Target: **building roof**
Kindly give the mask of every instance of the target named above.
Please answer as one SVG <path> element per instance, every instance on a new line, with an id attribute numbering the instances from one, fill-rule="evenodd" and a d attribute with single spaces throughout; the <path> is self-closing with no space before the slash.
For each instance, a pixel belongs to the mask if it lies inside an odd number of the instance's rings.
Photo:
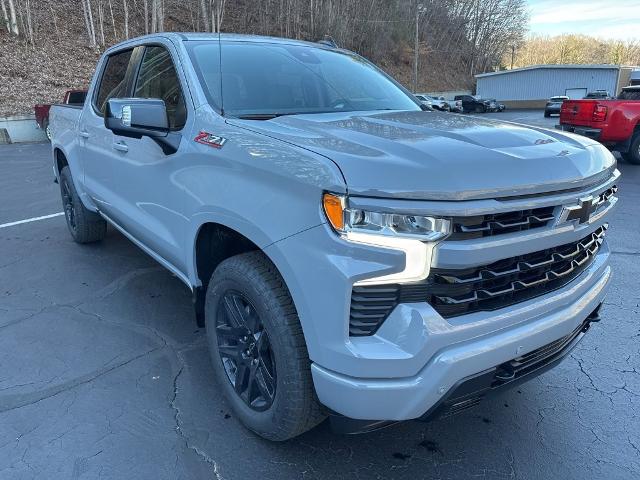
<path id="1" fill-rule="evenodd" d="M 541 65 L 535 65 L 507 70 L 505 70 L 474 75 L 479 78 L 497 75 L 501 75 L 524 71 L 530 70 L 549 69 L 613 69 L 617 70 L 621 68 L 637 68 L 639 67 L 611 64 L 545 64 Z"/>

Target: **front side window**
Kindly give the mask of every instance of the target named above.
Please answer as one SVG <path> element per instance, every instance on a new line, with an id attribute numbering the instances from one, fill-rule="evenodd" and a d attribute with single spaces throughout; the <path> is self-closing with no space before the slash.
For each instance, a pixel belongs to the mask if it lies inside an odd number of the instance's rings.
<path id="1" fill-rule="evenodd" d="M 161 99 L 165 102 L 170 128 L 176 130 L 182 129 L 186 122 L 186 108 L 179 80 L 173 62 L 169 53 L 164 47 L 156 46 L 146 47 L 136 84 L 134 94 L 135 98 L 146 98 Z"/>
<path id="2" fill-rule="evenodd" d="M 98 90 L 95 103 L 95 107 L 104 115 L 107 101 L 112 98 L 123 98 L 127 96 L 127 72 L 133 50 L 126 50 L 109 56 L 106 63 Z"/>
<path id="3" fill-rule="evenodd" d="M 421 110 L 417 102 L 377 68 L 357 55 L 338 51 L 301 45 L 270 43 L 224 42 L 220 53 L 218 42 L 187 42 L 191 57 L 212 104 L 217 104 L 220 99 L 226 115 L 239 117 L 355 111 L 394 110 Z"/>

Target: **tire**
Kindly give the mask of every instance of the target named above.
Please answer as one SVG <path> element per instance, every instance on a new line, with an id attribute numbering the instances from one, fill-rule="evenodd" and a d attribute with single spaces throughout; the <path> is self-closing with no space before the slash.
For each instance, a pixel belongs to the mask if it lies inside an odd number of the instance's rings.
<path id="1" fill-rule="evenodd" d="M 52 139 L 52 133 L 50 127 L 51 126 L 47 123 L 45 126 L 45 133 L 47 138 L 51 143 Z"/>
<path id="2" fill-rule="evenodd" d="M 69 167 L 65 166 L 60 173 L 60 179 L 59 179 L 63 208 L 68 229 L 75 242 L 82 244 L 96 242 L 105 238 L 107 228 L 106 221 L 96 213 L 92 212 L 85 208 L 80 199 L 73 183 L 71 173 Z"/>
<path id="3" fill-rule="evenodd" d="M 635 165 L 640 165 L 640 133 L 636 133 L 631 142 L 631 144 L 628 152 L 622 153 L 621 152 L 621 156 L 628 162 Z"/>
<path id="4" fill-rule="evenodd" d="M 207 289 L 205 305 L 205 322 L 212 361 L 216 378 L 236 416 L 248 428 L 265 439 L 283 441 L 297 436 L 319 424 L 326 416 L 316 397 L 310 370 L 310 363 L 302 330 L 296 310 L 287 287 L 276 268 L 263 253 L 254 251 L 232 257 L 222 262 L 213 273 Z"/>
<path id="5" fill-rule="evenodd" d="M 552 115 L 549 112 L 545 111 L 544 113 L 544 117 L 547 118 L 548 118 Z"/>

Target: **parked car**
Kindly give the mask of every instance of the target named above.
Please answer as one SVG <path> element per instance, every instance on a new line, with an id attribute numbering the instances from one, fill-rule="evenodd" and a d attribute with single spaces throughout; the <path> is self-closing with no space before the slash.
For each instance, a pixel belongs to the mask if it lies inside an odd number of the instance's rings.
<path id="1" fill-rule="evenodd" d="M 62 105 L 51 107 L 53 165 L 70 234 L 78 244 L 103 240 L 108 222 L 179 278 L 192 293 L 197 324 L 205 327 L 216 380 L 239 421 L 266 439 L 283 440 L 299 435 L 330 415 L 334 427 L 346 432 L 369 431 L 401 420 L 433 418 L 465 410 L 490 394 L 527 380 L 560 362 L 598 318 L 611 274 L 605 237 L 619 177 L 614 156 L 598 143 L 576 136 L 516 124 L 424 113 L 413 94 L 355 53 L 320 44 L 250 36 L 161 33 L 130 40 L 107 49 L 99 61 L 83 109 Z"/>
<path id="2" fill-rule="evenodd" d="M 470 95 L 458 95 L 453 98 L 457 101 L 461 101 L 464 112 L 469 112 L 484 113 L 490 110 L 490 102 L 487 100 L 478 98 L 474 96 Z"/>
<path id="3" fill-rule="evenodd" d="M 51 140 L 51 135 L 49 127 L 49 113 L 51 104 L 37 104 L 34 106 L 35 118 L 37 126 L 45 131 L 48 139 Z M 83 105 L 86 97 L 86 90 L 67 90 L 61 103 L 71 105 Z"/>
<path id="4" fill-rule="evenodd" d="M 640 131 L 638 127 L 640 120 L 640 86 L 624 87 L 616 100 L 596 100 L 592 99 L 574 100 L 565 100 L 561 106 L 559 129 L 583 135 L 600 142 L 613 150 L 617 151 L 630 163 L 640 165 Z"/>
<path id="5" fill-rule="evenodd" d="M 489 102 L 488 104 L 487 111 L 492 112 L 499 112 L 503 111 L 505 107 L 504 104 L 500 104 L 496 99 L 485 99 Z"/>
<path id="6" fill-rule="evenodd" d="M 418 94 L 414 96 L 418 99 L 422 106 L 429 110 L 434 110 L 434 107 L 432 102 L 429 97 L 424 95 Z"/>
<path id="7" fill-rule="evenodd" d="M 464 111 L 461 100 L 449 100 L 450 110 L 452 112 L 459 113 L 463 113 Z"/>
<path id="8" fill-rule="evenodd" d="M 544 117 L 549 117 L 553 114 L 560 114 L 560 111 L 562 104 L 565 100 L 569 100 L 569 96 L 552 96 L 546 104 L 544 112 Z"/>
<path id="9" fill-rule="evenodd" d="M 595 90 L 597 91 L 590 92 L 583 98 L 585 99 L 610 99 L 612 98 L 609 92 L 605 90 Z"/>
<path id="10" fill-rule="evenodd" d="M 440 111 L 450 111 L 451 109 L 448 101 L 445 100 L 444 97 L 436 97 L 430 96 L 426 94 L 419 94 L 418 97 L 430 103 L 433 108 Z"/>

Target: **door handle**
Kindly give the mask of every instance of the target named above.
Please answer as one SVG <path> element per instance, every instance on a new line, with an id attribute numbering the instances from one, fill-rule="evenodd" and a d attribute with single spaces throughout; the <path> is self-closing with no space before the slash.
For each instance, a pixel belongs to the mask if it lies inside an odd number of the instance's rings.
<path id="1" fill-rule="evenodd" d="M 90 137 L 90 136 L 89 132 L 84 131 L 80 131 L 79 134 L 79 136 L 84 138 L 86 139 Z"/>
<path id="2" fill-rule="evenodd" d="M 128 146 L 123 142 L 118 142 L 113 144 L 113 148 L 118 151 L 126 153 L 127 151 L 128 153 Z"/>

